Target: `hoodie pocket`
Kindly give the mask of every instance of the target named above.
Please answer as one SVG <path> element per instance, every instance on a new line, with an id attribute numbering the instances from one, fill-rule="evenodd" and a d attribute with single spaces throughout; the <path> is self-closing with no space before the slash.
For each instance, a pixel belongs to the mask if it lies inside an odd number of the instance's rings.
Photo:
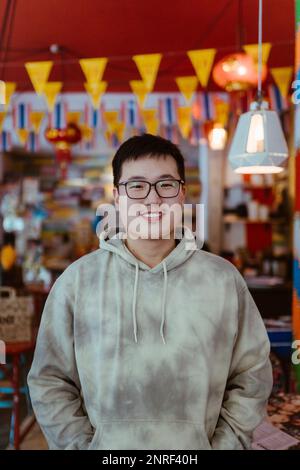
<path id="1" fill-rule="evenodd" d="M 207 450 L 212 448 L 204 428 L 201 424 L 182 421 L 171 421 L 167 422 L 146 420 L 137 420 L 133 421 L 123 420 L 108 422 L 102 422 L 100 428 L 98 428 L 88 450 L 98 449 L 96 450 L 160 450 L 164 449 L 169 450 Z"/>

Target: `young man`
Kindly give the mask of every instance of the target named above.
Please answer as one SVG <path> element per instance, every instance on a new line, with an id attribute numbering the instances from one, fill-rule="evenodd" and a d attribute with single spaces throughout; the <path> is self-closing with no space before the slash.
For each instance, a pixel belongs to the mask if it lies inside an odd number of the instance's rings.
<path id="1" fill-rule="evenodd" d="M 185 190 L 184 160 L 178 148 L 167 140 L 147 134 L 132 138 L 122 144 L 113 160 L 115 204 L 119 212 L 123 227 L 119 234 L 109 237 L 109 230 L 100 235 L 100 249 L 81 258 L 68 267 L 55 283 L 48 297 L 43 314 L 34 360 L 29 376 L 29 384 L 34 410 L 51 449 L 242 449 L 251 447 L 251 433 L 264 418 L 266 403 L 272 387 L 272 377 L 269 359 L 269 341 L 260 315 L 243 279 L 234 266 L 220 257 L 201 250 L 191 231 L 185 228 L 183 237 L 176 239 L 181 220 L 179 208 L 184 204 Z"/>

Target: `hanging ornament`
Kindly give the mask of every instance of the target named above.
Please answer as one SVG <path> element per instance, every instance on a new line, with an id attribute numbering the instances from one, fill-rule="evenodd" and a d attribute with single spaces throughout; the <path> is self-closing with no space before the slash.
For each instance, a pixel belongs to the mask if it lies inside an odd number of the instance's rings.
<path id="1" fill-rule="evenodd" d="M 213 70 L 213 79 L 217 85 L 229 92 L 245 90 L 257 86 L 258 78 L 258 67 L 253 58 L 249 55 L 245 53 L 237 53 L 228 55 L 219 61 L 215 66 Z M 263 63 L 261 75 L 262 81 L 264 81 L 267 75 L 267 66 Z"/>
<path id="2" fill-rule="evenodd" d="M 81 140 L 81 131 L 77 125 L 73 123 L 69 123 L 66 128 L 62 129 L 56 128 L 47 128 L 45 132 L 45 136 L 47 140 L 55 146 L 56 152 L 56 158 L 61 170 L 61 175 L 62 179 L 65 179 L 67 175 L 67 168 L 71 161 L 71 146 L 77 143 Z"/>
<path id="3" fill-rule="evenodd" d="M 231 143 L 228 156 L 231 166 L 236 173 L 243 174 L 272 174 L 282 172 L 287 163 L 288 153 L 288 148 L 279 118 L 276 112 L 268 109 L 268 103 L 263 100 L 262 90 L 263 70 L 262 27 L 262 0 L 259 0 L 258 23 L 258 49 L 257 53 L 258 59 L 257 100 L 250 104 L 250 110 L 240 116 L 236 130 Z"/>

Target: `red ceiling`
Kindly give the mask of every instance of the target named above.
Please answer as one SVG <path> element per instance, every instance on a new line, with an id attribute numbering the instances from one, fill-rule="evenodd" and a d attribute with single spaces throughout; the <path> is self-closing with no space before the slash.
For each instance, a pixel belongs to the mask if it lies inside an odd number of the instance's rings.
<path id="1" fill-rule="evenodd" d="M 32 88 L 23 65 L 24 61 L 45 60 L 55 60 L 55 65 L 51 73 L 50 80 L 63 80 L 65 91 L 83 90 L 84 77 L 76 60 L 85 57 L 108 57 L 109 61 L 103 79 L 109 82 L 108 91 L 130 91 L 128 80 L 140 78 L 137 68 L 130 58 L 133 54 L 160 52 L 164 53 L 155 87 L 156 91 L 168 91 L 177 89 L 173 77 L 193 74 L 193 68 L 184 51 L 193 49 L 214 47 L 218 49 L 216 60 L 229 53 L 237 50 L 239 36 L 245 44 L 257 42 L 257 24 L 258 0 L 195 0 L 22 0 L 0 0 L 0 27 L 3 28 L 4 13 L 7 2 L 15 5 L 10 34 L 7 33 L 2 42 L 0 62 L 5 61 L 4 68 L 0 66 L 0 78 L 11 81 L 18 81 L 18 90 L 31 90 Z M 293 65 L 294 57 L 294 0 L 264 0 L 263 41 L 273 43 L 268 66 L 280 66 Z M 49 46 L 54 43 L 63 47 L 63 53 L 54 55 L 49 52 Z M 8 39 L 7 53 L 3 50 Z M 210 88 L 214 89 L 215 85 L 210 82 Z"/>

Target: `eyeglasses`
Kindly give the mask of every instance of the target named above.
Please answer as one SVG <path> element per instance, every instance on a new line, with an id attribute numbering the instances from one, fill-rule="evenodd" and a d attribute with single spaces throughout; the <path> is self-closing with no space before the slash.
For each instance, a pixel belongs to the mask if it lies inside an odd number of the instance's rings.
<path id="1" fill-rule="evenodd" d="M 131 199 L 142 199 L 146 198 L 149 194 L 151 190 L 152 186 L 154 186 L 157 193 L 161 198 L 172 198 L 177 196 L 179 192 L 181 184 L 185 184 L 183 180 L 169 179 L 167 180 L 160 180 L 155 183 L 151 183 L 146 181 L 140 180 L 135 180 L 124 182 L 119 183 L 115 186 L 125 186 L 127 196 Z"/>

